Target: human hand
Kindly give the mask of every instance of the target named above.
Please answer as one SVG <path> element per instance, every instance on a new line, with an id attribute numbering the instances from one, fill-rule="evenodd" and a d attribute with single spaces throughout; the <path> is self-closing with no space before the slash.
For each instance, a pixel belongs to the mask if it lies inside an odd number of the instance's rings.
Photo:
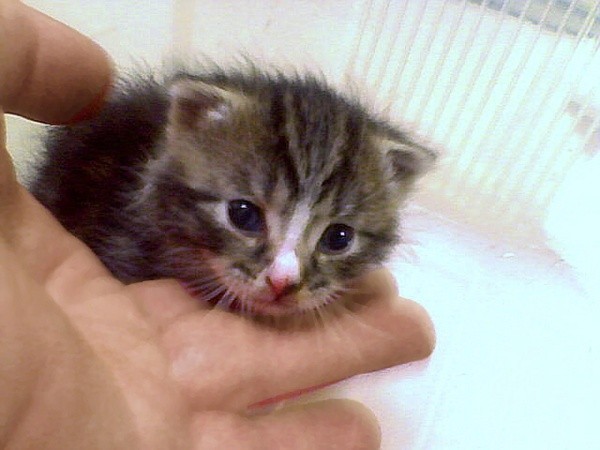
<path id="1" fill-rule="evenodd" d="M 87 248 L 62 228 L 17 182 L 4 142 L 4 121 L 0 119 L 0 396 L 0 445 L 15 448 L 129 448 L 133 449 L 246 448 L 378 448 L 378 425 L 364 407 L 348 401 L 327 401 L 263 415 L 247 415 L 249 406 L 352 376 L 425 357 L 431 352 L 434 340 L 430 319 L 414 302 L 399 299 L 387 272 L 371 273 L 362 288 L 373 291 L 373 299 L 350 314 L 333 317 L 326 327 L 286 332 L 264 327 L 237 315 L 201 306 L 171 281 L 154 281 L 125 286 L 114 279 Z M 111 64 L 101 49 L 84 37 L 14 0 L 0 0 L 0 104 L 6 111 L 53 123 L 68 122 L 92 113 L 111 78 Z"/>

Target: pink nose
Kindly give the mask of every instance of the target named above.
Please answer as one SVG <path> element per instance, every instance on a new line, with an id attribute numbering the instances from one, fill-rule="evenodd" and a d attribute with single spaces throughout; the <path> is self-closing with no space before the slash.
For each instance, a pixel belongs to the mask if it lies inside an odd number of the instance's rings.
<path id="1" fill-rule="evenodd" d="M 294 290 L 295 286 L 299 281 L 300 277 L 299 262 L 294 250 L 282 249 L 275 257 L 272 264 L 268 269 L 266 275 L 266 282 L 270 287 L 275 296 L 275 300 Z"/>
<path id="2" fill-rule="evenodd" d="M 288 277 L 283 276 L 281 277 L 267 276 L 266 279 L 267 283 L 270 287 L 273 292 L 277 297 L 281 296 L 292 289 L 294 284 L 294 280 Z"/>

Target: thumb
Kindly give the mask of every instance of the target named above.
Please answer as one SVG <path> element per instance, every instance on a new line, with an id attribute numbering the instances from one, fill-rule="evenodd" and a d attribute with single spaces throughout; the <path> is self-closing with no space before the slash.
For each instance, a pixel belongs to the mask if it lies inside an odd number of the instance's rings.
<path id="1" fill-rule="evenodd" d="M 63 123 L 75 121 L 90 115 L 99 107 L 111 81 L 112 73 L 112 63 L 104 50 L 88 38 L 63 24 L 15 0 L 0 0 L 0 105 L 5 112 L 17 114 L 31 119 L 52 123 Z"/>
<path id="2" fill-rule="evenodd" d="M 15 113 L 31 119 L 52 123 L 63 123 L 76 121 L 92 115 L 101 105 L 112 78 L 112 63 L 106 53 L 96 44 L 85 36 L 16 0 L 0 0 L 0 232 L 11 232 L 11 221 L 17 213 L 16 206 L 21 200 L 12 161 L 6 148 L 3 112 Z"/>

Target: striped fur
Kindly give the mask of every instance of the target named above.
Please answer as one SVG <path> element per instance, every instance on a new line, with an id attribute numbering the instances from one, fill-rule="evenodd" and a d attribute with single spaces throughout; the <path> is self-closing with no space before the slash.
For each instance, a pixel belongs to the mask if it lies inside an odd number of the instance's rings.
<path id="1" fill-rule="evenodd" d="M 339 94 L 314 77 L 289 77 L 252 71 L 216 71 L 206 74 L 177 73 L 160 81 L 149 76 L 123 81 L 100 116 L 91 122 L 54 129 L 49 135 L 45 156 L 33 172 L 30 187 L 35 196 L 56 215 L 67 228 L 90 245 L 114 274 L 126 282 L 167 277 L 179 279 L 192 292 L 256 314 L 278 315 L 316 309 L 334 300 L 349 280 L 384 261 L 398 240 L 398 212 L 412 181 L 433 159 L 433 153 L 394 127 L 370 115 L 360 104 Z M 284 246 L 296 256 L 301 277 L 294 290 L 275 306 L 261 301 L 269 293 L 265 275 Z M 261 207 L 268 226 L 260 236 L 245 236 L 228 222 L 226 202 L 244 198 Z M 329 224 L 342 223 L 355 228 L 355 239 L 348 251 L 335 256 L 319 251 L 319 239 Z"/>

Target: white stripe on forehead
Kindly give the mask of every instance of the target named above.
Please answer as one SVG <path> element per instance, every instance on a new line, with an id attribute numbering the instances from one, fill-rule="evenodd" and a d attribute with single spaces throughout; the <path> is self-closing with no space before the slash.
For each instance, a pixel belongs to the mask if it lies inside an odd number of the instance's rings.
<path id="1" fill-rule="evenodd" d="M 299 203 L 295 208 L 283 238 L 283 240 L 278 250 L 278 252 L 294 251 L 296 249 L 299 239 L 301 239 L 310 220 L 311 214 L 310 207 L 305 203 Z"/>
<path id="2" fill-rule="evenodd" d="M 277 288 L 287 285 L 295 284 L 300 281 L 301 273 L 300 263 L 296 251 L 299 241 L 302 237 L 310 219 L 310 209 L 306 203 L 301 203 L 296 206 L 286 229 L 279 237 L 275 244 L 276 250 L 272 264 L 267 270 L 267 276 L 271 284 Z"/>
<path id="3" fill-rule="evenodd" d="M 269 231 L 269 238 L 277 254 L 283 251 L 295 251 L 298 243 L 302 237 L 311 217 L 311 210 L 307 203 L 303 203 L 295 205 L 290 219 L 287 223 L 281 213 L 281 210 L 271 209 L 266 211 L 267 220 Z"/>

